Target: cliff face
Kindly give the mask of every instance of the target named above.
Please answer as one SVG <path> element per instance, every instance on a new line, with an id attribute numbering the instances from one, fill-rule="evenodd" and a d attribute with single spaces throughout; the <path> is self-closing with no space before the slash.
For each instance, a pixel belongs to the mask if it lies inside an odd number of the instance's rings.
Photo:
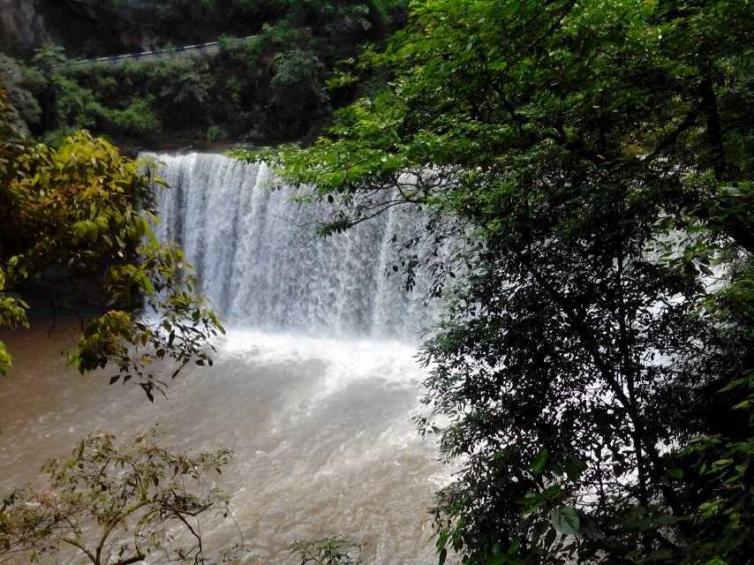
<path id="1" fill-rule="evenodd" d="M 134 5 L 122 0 L 118 2 L 98 0 L 37 0 L 39 9 L 44 15 L 49 28 L 55 35 L 59 44 L 63 45 L 70 56 L 101 56 L 140 50 L 144 47 L 142 36 L 134 20 L 135 16 Z"/>
<path id="2" fill-rule="evenodd" d="M 33 0 L 0 0 L 0 51 L 13 54 L 28 52 L 40 44 L 52 39 L 43 16 L 39 11 L 37 3 Z"/>
<path id="3" fill-rule="evenodd" d="M 146 50 L 165 44 L 180 45 L 214 40 L 222 34 L 245 36 L 260 32 L 263 24 L 288 17 L 294 27 L 323 29 L 343 24 L 346 35 L 336 38 L 343 43 L 357 43 L 364 38 L 365 29 L 356 26 L 357 36 L 348 36 L 348 22 L 357 18 L 347 12 L 330 15 L 315 8 L 306 8 L 306 2 L 283 2 L 279 0 L 259 0 L 247 3 L 236 0 L 215 0 L 210 4 L 194 0 L 9 0 L 0 0 L 0 50 L 12 56 L 27 56 L 42 43 L 51 42 L 63 47 L 69 57 L 94 57 Z M 381 38 L 386 31 L 382 15 L 370 0 L 361 0 L 369 9 L 368 19 L 371 27 L 368 33 L 371 38 Z"/>
<path id="4" fill-rule="evenodd" d="M 51 42 L 62 45 L 70 56 L 98 56 L 145 48 L 147 43 L 135 22 L 140 13 L 153 9 L 153 2 L 141 0 L 121 0 L 117 3 L 99 0 L 0 0 L 0 51 L 13 55 L 27 55 L 42 43 Z"/>

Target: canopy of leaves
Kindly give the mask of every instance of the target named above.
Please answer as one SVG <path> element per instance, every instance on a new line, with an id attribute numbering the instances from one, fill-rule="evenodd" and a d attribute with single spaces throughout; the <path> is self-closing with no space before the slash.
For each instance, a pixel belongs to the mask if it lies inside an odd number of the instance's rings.
<path id="1" fill-rule="evenodd" d="M 439 492 L 436 512 L 440 561 L 452 547 L 469 563 L 567 563 L 573 560 L 614 563 L 744 562 L 754 551 L 752 503 L 752 287 L 751 283 L 754 66 L 754 4 L 733 0 L 572 1 L 424 0 L 412 4 L 408 27 L 396 35 L 383 52 L 367 52 L 355 70 L 385 76 L 387 85 L 339 112 L 330 132 L 310 148 L 283 153 L 284 174 L 297 181 L 317 184 L 322 194 L 343 204 L 325 231 L 343 229 L 367 218 L 396 197 L 473 225 L 475 255 L 464 257 L 469 274 L 449 298 L 450 310 L 436 336 L 425 344 L 424 357 L 430 368 L 426 400 L 431 413 L 419 423 L 427 433 L 438 433 L 444 452 L 464 465 L 454 484 Z"/>

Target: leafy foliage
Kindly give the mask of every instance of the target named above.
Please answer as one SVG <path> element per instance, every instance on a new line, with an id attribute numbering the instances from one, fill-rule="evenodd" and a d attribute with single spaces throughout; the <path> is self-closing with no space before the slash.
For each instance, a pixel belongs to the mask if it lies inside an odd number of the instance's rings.
<path id="1" fill-rule="evenodd" d="M 112 434 L 93 434 L 82 440 L 68 459 L 52 460 L 41 469 L 48 478 L 48 485 L 41 489 L 26 487 L 4 495 L 0 504 L 0 555 L 24 557 L 35 563 L 62 554 L 64 549 L 72 549 L 83 559 L 95 565 L 126 565 L 159 555 L 172 562 L 206 563 L 209 556 L 201 537 L 201 521 L 211 514 L 228 517 L 228 497 L 206 480 L 209 473 L 218 473 L 230 461 L 231 453 L 226 450 L 188 455 L 175 453 L 158 445 L 153 432 L 121 445 Z"/>
<path id="2" fill-rule="evenodd" d="M 302 565 L 358 565 L 362 563 L 360 546 L 350 543 L 339 537 L 329 537 L 318 540 L 303 542 L 295 542 L 291 548 L 291 552 L 296 555 Z"/>
<path id="3" fill-rule="evenodd" d="M 44 119 L 38 124 L 38 116 L 22 112 L 22 117 L 36 134 L 45 134 L 48 142 L 55 144 L 77 129 L 84 128 L 121 139 L 167 137 L 187 137 L 201 140 L 209 127 L 221 127 L 232 139 L 273 142 L 311 136 L 329 117 L 331 100 L 324 86 L 336 62 L 355 55 L 360 44 L 383 37 L 392 13 L 401 11 L 402 0 L 385 2 L 329 0 L 306 1 L 264 0 L 201 2 L 177 0 L 147 5 L 135 15 L 125 6 L 124 11 L 137 20 L 141 30 L 158 40 L 163 46 L 190 44 L 219 39 L 219 52 L 204 56 L 181 53 L 166 59 L 129 61 L 122 64 L 82 64 L 67 59 L 62 48 L 46 45 L 38 49 L 26 74 L 35 78 L 29 104 L 41 106 Z M 336 105 L 353 94 L 352 89 L 338 89 L 332 98 Z M 234 38 L 228 34 L 247 36 L 255 34 L 250 40 Z M 119 13 L 120 7 L 110 5 L 108 13 Z M 14 88 L 13 93 L 24 93 L 23 89 Z M 22 106 L 11 100 L 20 112 Z"/>
<path id="4" fill-rule="evenodd" d="M 429 415 L 419 421 L 423 432 L 439 434 L 443 452 L 463 465 L 456 481 L 438 494 L 436 513 L 440 562 L 454 548 L 469 563 L 663 563 L 742 563 L 754 552 L 752 515 L 751 321 L 752 185 L 752 4 L 726 0 L 588 1 L 426 0 L 412 4 L 409 24 L 382 52 L 368 51 L 355 69 L 385 77 L 385 86 L 338 112 L 330 132 L 308 149 L 283 152 L 284 173 L 296 181 L 318 184 L 322 196 L 342 204 L 323 232 L 343 230 L 395 204 L 421 204 L 463 226 L 452 237 L 470 237 L 474 253 L 463 257 L 468 275 L 449 298 L 449 313 L 435 336 L 424 345 Z M 428 226 L 430 237 L 444 237 L 435 223 Z"/>
<path id="5" fill-rule="evenodd" d="M 151 400 L 154 392 L 167 384 L 157 376 L 166 370 L 159 360 L 171 360 L 179 369 L 189 363 L 212 364 L 207 340 L 223 330 L 218 318 L 195 291 L 195 281 L 179 249 L 158 243 L 151 227 L 157 220 L 152 209 L 152 179 L 139 163 L 123 157 L 110 143 L 82 131 L 66 139 L 58 149 L 4 139 L 0 145 L 2 179 L 0 183 L 0 272 L 2 285 L 0 321 L 4 327 L 26 326 L 28 305 L 20 296 L 37 292 L 53 301 L 53 306 L 81 310 L 82 303 L 88 307 L 84 313 L 83 336 L 70 360 L 81 372 L 112 367 L 116 369 L 110 381 L 135 379 Z"/>

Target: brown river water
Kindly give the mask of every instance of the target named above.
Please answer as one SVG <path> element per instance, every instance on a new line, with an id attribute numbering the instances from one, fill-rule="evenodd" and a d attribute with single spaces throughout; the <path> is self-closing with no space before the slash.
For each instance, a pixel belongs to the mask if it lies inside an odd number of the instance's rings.
<path id="1" fill-rule="evenodd" d="M 168 446 L 187 452 L 224 446 L 236 452 L 234 460 L 219 481 L 231 496 L 235 525 L 224 524 L 206 533 L 216 544 L 242 542 L 252 550 L 244 563 L 298 563 L 288 548 L 296 540 L 309 540 L 337 534 L 362 545 L 365 564 L 435 564 L 430 513 L 433 492 L 449 478 L 432 443 L 419 437 L 410 418 L 418 413 L 423 373 L 414 360 L 415 348 L 398 342 L 329 340 L 233 329 L 219 342 L 214 368 L 190 367 L 170 386 L 167 396 L 150 403 L 137 386 L 108 385 L 106 375 L 81 376 L 66 367 L 61 351 L 71 344 L 75 330 L 56 331 L 51 337 L 43 325 L 35 330 L 3 336 L 14 356 L 14 368 L 8 377 L 0 380 L 0 491 L 40 478 L 38 469 L 48 458 L 67 455 L 78 439 L 95 430 L 107 430 L 126 437 L 158 425 Z"/>

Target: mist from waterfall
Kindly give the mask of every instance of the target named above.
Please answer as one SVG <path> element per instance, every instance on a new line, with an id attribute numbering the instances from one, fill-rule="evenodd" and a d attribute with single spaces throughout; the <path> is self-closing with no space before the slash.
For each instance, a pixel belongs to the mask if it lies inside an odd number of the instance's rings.
<path id="1" fill-rule="evenodd" d="M 403 289 L 400 271 L 389 277 L 385 267 L 395 258 L 398 246 L 416 235 L 424 226 L 416 210 L 396 207 L 341 234 L 323 238 L 315 234 L 316 225 L 331 213 L 326 202 L 303 203 L 294 199 L 302 194 L 278 181 L 265 163 L 248 164 L 222 155 L 191 153 L 153 156 L 162 164 L 158 172 L 171 188 L 158 191 L 158 208 L 161 222 L 157 229 L 160 239 L 180 244 L 197 273 L 202 291 L 229 323 L 267 330 L 299 332 L 314 335 L 414 339 L 434 321 L 436 309 L 425 301 L 430 282 L 429 275 L 420 273 L 411 293 Z"/>

